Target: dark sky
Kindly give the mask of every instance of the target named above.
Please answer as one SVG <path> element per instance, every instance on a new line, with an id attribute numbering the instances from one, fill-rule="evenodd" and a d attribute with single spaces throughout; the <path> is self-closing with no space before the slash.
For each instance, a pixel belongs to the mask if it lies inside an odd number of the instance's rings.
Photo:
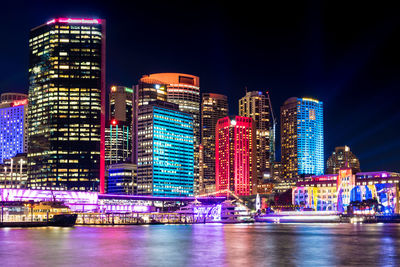
<path id="1" fill-rule="evenodd" d="M 281 104 L 291 96 L 318 98 L 324 102 L 325 144 L 325 158 L 330 155 L 335 146 L 349 145 L 354 153 L 360 158 L 362 171 L 381 170 L 400 171 L 400 103 L 399 99 L 400 71 L 400 18 L 397 7 L 375 1 L 371 4 L 367 1 L 326 1 L 240 1 L 240 3 L 216 1 L 140 1 L 127 5 L 119 1 L 14 1 L 2 2 L 0 56 L 0 92 L 10 91 L 27 92 L 28 34 L 30 29 L 57 16 L 106 18 L 107 22 L 107 84 L 134 85 L 143 74 L 161 72 L 182 72 L 200 76 L 202 92 L 212 92 L 228 94 L 230 103 L 230 113 L 237 114 L 237 100 L 244 95 L 244 86 L 251 90 L 265 90 L 269 88 L 275 113 L 279 114 Z"/>

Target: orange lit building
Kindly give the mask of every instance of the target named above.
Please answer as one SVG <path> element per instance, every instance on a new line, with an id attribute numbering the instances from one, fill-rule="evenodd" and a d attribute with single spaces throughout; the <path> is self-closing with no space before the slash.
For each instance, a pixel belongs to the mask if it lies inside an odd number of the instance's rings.
<path id="1" fill-rule="evenodd" d="M 228 189 L 236 194 L 240 196 L 251 195 L 256 192 L 257 174 L 256 156 L 255 129 L 254 122 L 251 118 L 237 116 L 232 119 L 227 116 L 218 120 L 216 128 L 216 144 L 215 148 L 216 152 L 216 191 Z"/>

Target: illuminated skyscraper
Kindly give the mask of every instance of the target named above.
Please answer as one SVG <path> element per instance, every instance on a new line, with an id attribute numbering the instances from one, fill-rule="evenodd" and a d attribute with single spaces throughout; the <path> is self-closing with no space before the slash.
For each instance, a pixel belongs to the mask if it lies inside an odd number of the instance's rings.
<path id="1" fill-rule="evenodd" d="M 132 139 L 130 126 L 123 122 L 120 122 L 114 119 L 108 123 L 109 126 L 105 130 L 105 165 L 108 166 L 112 164 L 122 163 L 126 162 L 130 162 L 131 158 L 131 141 Z"/>
<path id="2" fill-rule="evenodd" d="M 195 179 L 195 193 L 199 192 L 199 156 L 200 134 L 200 96 L 199 77 L 193 75 L 177 73 L 159 73 L 148 75 L 148 78 L 154 79 L 160 81 L 167 86 L 167 101 L 179 105 L 179 110 L 192 115 L 194 120 L 194 159 L 195 173 L 194 171 Z"/>
<path id="3" fill-rule="evenodd" d="M 109 97 L 109 120 L 105 132 L 105 163 L 106 167 L 111 164 L 123 163 L 131 160 L 132 140 L 133 99 L 133 89 L 128 87 L 120 86 L 111 86 Z"/>
<path id="4" fill-rule="evenodd" d="M 30 53 L 29 72 L 30 85 L 29 90 L 29 126 L 28 171 L 28 186 L 33 189 L 61 189 L 104 192 L 104 151 L 105 107 L 105 21 L 98 19 L 64 18 L 56 18 L 31 30 L 29 42 Z"/>
<path id="5" fill-rule="evenodd" d="M 339 174 L 339 170 L 343 168 L 350 168 L 354 174 L 361 172 L 359 159 L 351 152 L 349 147 L 347 146 L 343 146 L 341 147 L 336 147 L 335 150 L 329 158 L 328 157 L 327 164 L 327 168 L 326 173 L 329 174 Z"/>
<path id="6" fill-rule="evenodd" d="M 215 191 L 215 131 L 217 123 L 219 119 L 228 116 L 228 101 L 227 96 L 213 93 L 205 93 L 202 95 L 201 118 L 201 138 L 202 142 L 200 160 L 200 192 L 210 192 Z"/>
<path id="7" fill-rule="evenodd" d="M 239 100 L 239 116 L 250 117 L 252 118 L 255 124 L 256 135 L 257 157 L 256 161 L 257 165 L 257 184 L 263 184 L 264 173 L 269 179 L 271 171 L 271 135 L 272 128 L 271 121 L 271 116 L 269 102 L 266 96 L 260 91 L 253 91 L 245 93 L 247 94 Z"/>
<path id="8" fill-rule="evenodd" d="M 121 123 L 123 122 L 126 126 L 131 126 L 132 122 L 133 102 L 133 89 L 128 87 L 120 86 L 112 86 L 109 95 L 109 118 L 110 120 L 114 119 Z"/>
<path id="9" fill-rule="evenodd" d="M 133 99 L 133 112 L 132 135 L 132 164 L 138 164 L 138 118 L 139 114 L 138 114 L 140 106 L 147 105 L 151 102 L 158 101 L 167 101 L 167 86 L 160 81 L 147 76 L 149 75 L 144 75 L 139 81 L 138 85 L 134 86 Z"/>
<path id="10" fill-rule="evenodd" d="M 225 117 L 218 120 L 216 127 L 216 144 L 215 148 L 216 166 L 216 191 L 228 189 L 237 195 L 241 196 L 254 194 L 256 192 L 257 172 L 256 160 L 256 146 L 255 141 L 256 135 L 254 122 L 251 118 L 236 116 L 233 118 Z"/>
<path id="11" fill-rule="evenodd" d="M 27 149 L 27 131 L 28 123 L 27 125 L 28 111 L 28 99 L 14 100 L 10 102 L 12 98 L 3 98 L 3 93 L 1 98 L 5 101 L 0 103 L 0 164 L 4 163 L 5 160 L 10 159 L 16 155 L 20 153 L 26 153 Z M 11 96 L 11 93 L 6 95 Z"/>
<path id="12" fill-rule="evenodd" d="M 138 194 L 160 196 L 193 196 L 194 171 L 193 150 L 193 120 L 192 115 L 179 111 L 177 104 L 161 101 L 155 101 L 139 107 L 138 114 Z"/>
<path id="13" fill-rule="evenodd" d="M 323 102 L 314 99 L 293 97 L 286 100 L 281 109 L 281 152 L 282 174 L 284 178 L 294 179 L 299 176 L 310 175 L 321 175 L 324 171 L 324 155 L 323 132 Z"/>

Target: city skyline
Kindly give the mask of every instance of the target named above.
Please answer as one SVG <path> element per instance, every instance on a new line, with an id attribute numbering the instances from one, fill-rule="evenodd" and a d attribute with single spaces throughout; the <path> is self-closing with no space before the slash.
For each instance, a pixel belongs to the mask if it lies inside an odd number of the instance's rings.
<path id="1" fill-rule="evenodd" d="M 136 4 L 134 11 L 138 16 L 124 17 L 123 7 L 112 7 L 100 2 L 96 5 L 83 4 L 78 8 L 70 3 L 55 7 L 46 6 L 44 1 L 35 8 L 41 7 L 44 11 L 30 13 L 11 4 L 6 4 L 10 12 L 4 15 L 10 21 L 14 21 L 13 27 L 0 26 L 11 39 L 1 44 L 2 54 L 5 61 L 14 63 L 1 66 L 0 92 L 27 92 L 27 49 L 28 33 L 30 29 L 60 15 L 106 18 L 107 22 L 107 87 L 113 84 L 134 85 L 143 74 L 162 72 L 176 72 L 189 73 L 200 77 L 202 92 L 229 94 L 230 114 L 237 114 L 237 102 L 245 93 L 245 85 L 250 90 L 269 90 L 275 115 L 286 98 L 294 96 L 314 97 L 324 102 L 325 162 L 336 146 L 349 145 L 358 157 L 364 170 L 398 170 L 399 157 L 398 153 L 400 142 L 396 135 L 400 119 L 396 109 L 396 98 L 398 94 L 395 90 L 398 78 L 394 76 L 398 69 L 395 64 L 398 54 L 395 49 L 398 42 L 396 38 L 398 21 L 391 12 L 380 7 L 376 7 L 378 14 L 371 23 L 366 23 L 373 8 L 365 5 L 366 13 L 353 15 L 356 6 L 347 7 L 349 11 L 342 11 L 342 20 L 338 24 L 332 15 L 339 10 L 339 6 L 323 4 L 301 8 L 299 13 L 291 18 L 292 11 L 285 13 L 283 7 L 278 4 L 270 7 L 278 13 L 265 20 L 271 22 L 280 16 L 281 25 L 273 24 L 278 30 L 288 30 L 283 33 L 274 32 L 272 25 L 264 30 L 265 37 L 258 36 L 257 31 L 268 24 L 259 17 L 255 16 L 234 31 L 233 15 L 239 12 L 236 8 L 228 9 L 220 18 L 216 17 L 224 6 L 216 3 L 215 10 L 211 11 L 200 5 L 194 12 L 196 19 L 203 11 L 212 16 L 210 22 L 218 26 L 207 32 L 189 16 L 181 13 L 189 7 L 181 7 L 174 11 L 175 18 L 164 19 L 165 25 L 161 25 L 158 16 L 163 8 L 174 9 L 174 3 L 169 7 L 161 3 L 155 6 L 153 16 L 156 20 L 148 24 L 139 21 L 145 8 L 142 4 Z M 143 34 L 149 36 L 139 28 L 146 26 L 154 37 L 149 41 L 162 39 L 168 26 L 176 26 L 182 17 L 189 21 L 178 32 L 188 38 L 183 42 L 167 41 L 164 46 L 151 45 L 136 36 Z M 192 28 L 199 31 L 197 38 L 191 37 L 183 30 Z M 237 65 L 253 66 L 251 72 L 242 67 L 232 70 Z M 122 43 L 123 34 L 136 42 Z M 117 30 L 121 24 L 128 25 L 124 33 Z M 349 42 L 347 37 L 354 32 L 358 33 Z M 323 10 L 321 17 L 305 16 L 311 14 L 319 14 Z M 194 52 L 188 60 L 184 55 L 189 52 Z M 299 45 L 287 41 L 299 39 Z M 260 57 L 256 61 L 253 56 L 258 53 Z M 257 46 L 258 41 L 266 47 Z M 22 34 L 10 34 L 18 31 Z M 15 21 L 17 13 L 19 20 Z"/>

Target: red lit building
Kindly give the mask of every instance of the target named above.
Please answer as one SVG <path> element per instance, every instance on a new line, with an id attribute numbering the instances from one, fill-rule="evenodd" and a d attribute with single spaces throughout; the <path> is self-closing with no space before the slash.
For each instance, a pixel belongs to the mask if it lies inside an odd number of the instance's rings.
<path id="1" fill-rule="evenodd" d="M 216 127 L 216 144 L 215 148 L 216 168 L 216 191 L 228 189 L 237 195 L 241 196 L 254 194 L 256 189 L 257 174 L 256 161 L 256 156 L 255 129 L 254 122 L 251 118 L 236 116 L 233 118 L 225 117 L 218 120 Z"/>

